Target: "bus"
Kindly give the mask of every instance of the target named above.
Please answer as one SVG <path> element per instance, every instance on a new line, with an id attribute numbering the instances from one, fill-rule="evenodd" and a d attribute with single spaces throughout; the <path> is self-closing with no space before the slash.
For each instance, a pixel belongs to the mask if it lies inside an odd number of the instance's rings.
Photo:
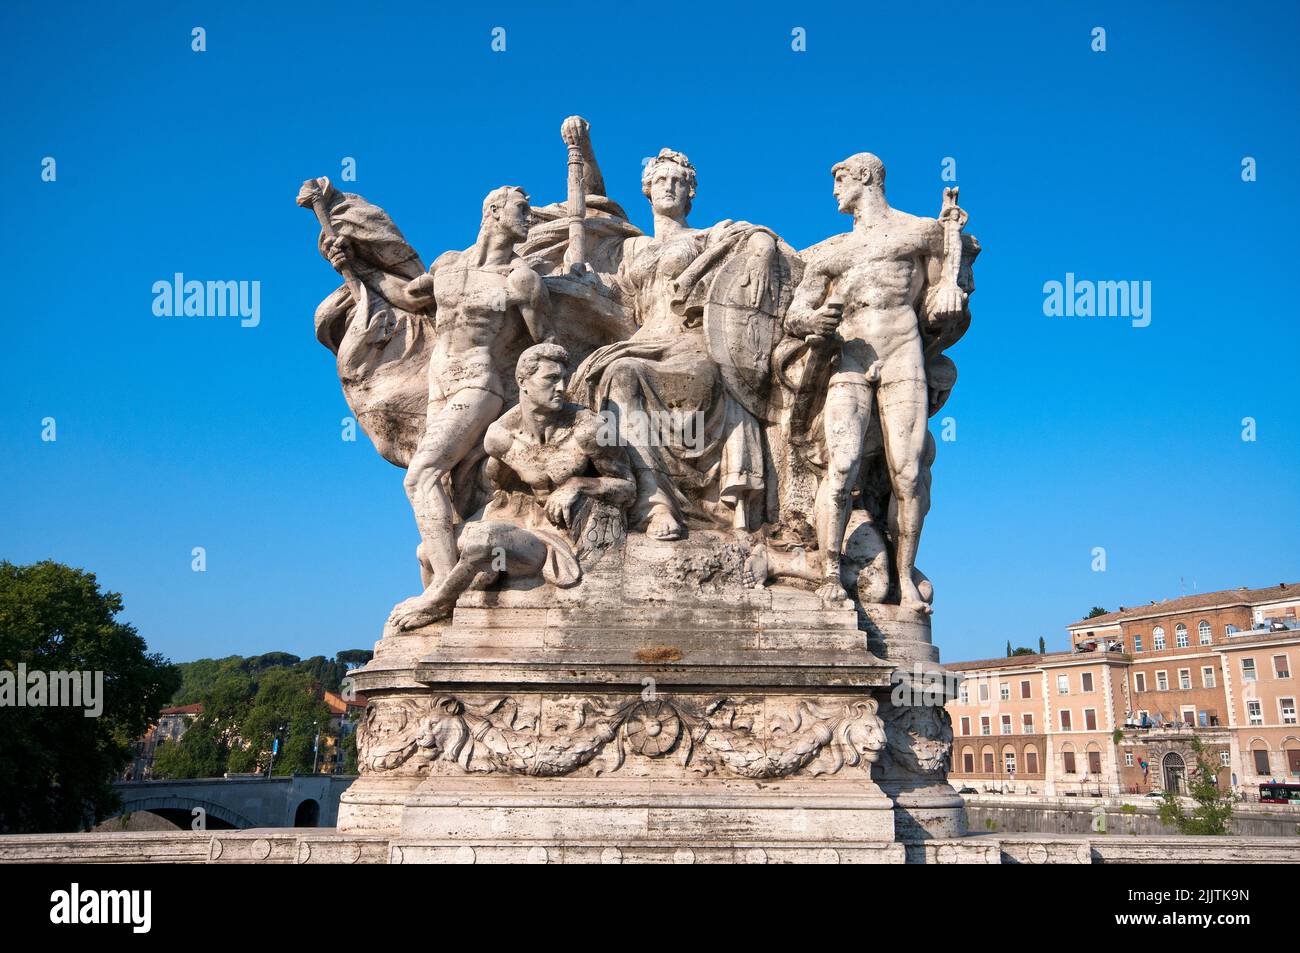
<path id="1" fill-rule="evenodd" d="M 1259 802 L 1277 804 L 1300 804 L 1300 784 L 1294 783 L 1261 783 L 1259 787 Z"/>

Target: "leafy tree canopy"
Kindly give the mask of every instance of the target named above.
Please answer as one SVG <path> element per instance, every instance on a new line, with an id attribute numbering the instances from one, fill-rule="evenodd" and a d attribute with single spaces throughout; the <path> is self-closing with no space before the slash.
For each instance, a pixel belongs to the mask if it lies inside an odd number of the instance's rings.
<path id="1" fill-rule="evenodd" d="M 16 690 L 26 691 L 27 686 L 15 684 L 20 664 L 29 672 L 102 672 L 102 712 L 96 717 L 86 717 L 87 708 L 43 706 L 5 708 L 0 736 L 0 833 L 74 831 L 107 817 L 120 804 L 110 785 L 130 761 L 132 742 L 142 734 L 180 684 L 180 673 L 161 656 L 147 651 L 146 643 L 133 626 L 116 620 L 124 605 L 120 594 L 101 589 L 94 574 L 49 560 L 22 566 L 0 560 L 0 672 L 7 670 Z"/>

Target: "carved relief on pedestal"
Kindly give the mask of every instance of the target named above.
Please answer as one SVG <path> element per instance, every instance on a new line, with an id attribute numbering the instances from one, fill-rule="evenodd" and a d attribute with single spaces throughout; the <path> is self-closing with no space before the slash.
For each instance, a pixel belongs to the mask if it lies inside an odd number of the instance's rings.
<path id="1" fill-rule="evenodd" d="M 730 775 L 754 779 L 830 775 L 850 766 L 868 772 L 886 744 L 886 729 L 877 714 L 877 702 L 869 697 L 789 696 L 735 699 L 725 696 L 681 696 L 620 699 L 597 696 L 555 698 L 463 697 L 447 694 L 422 704 L 410 699 L 372 699 L 357 742 L 362 773 L 506 773 L 539 777 L 562 777 L 587 766 L 598 776 L 621 770 L 629 758 L 672 761 L 682 773 Z"/>
<path id="2" fill-rule="evenodd" d="M 947 766 L 953 743 L 951 718 L 944 707 L 933 705 L 914 706 L 887 706 L 884 712 L 884 722 L 888 746 L 888 769 L 893 768 L 892 772 L 933 779 L 937 783 L 945 783 Z"/>

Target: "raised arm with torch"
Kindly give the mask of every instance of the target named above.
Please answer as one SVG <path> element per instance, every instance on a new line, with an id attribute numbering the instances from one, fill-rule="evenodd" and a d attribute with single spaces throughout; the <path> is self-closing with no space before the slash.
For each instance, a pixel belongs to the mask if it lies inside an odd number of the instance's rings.
<path id="1" fill-rule="evenodd" d="M 592 151 L 587 120 L 579 116 L 570 116 L 562 122 L 561 135 L 568 148 L 567 207 L 569 218 L 569 237 L 564 259 L 565 270 L 571 273 L 581 273 L 589 270 L 586 242 L 586 198 L 587 194 L 604 195 L 604 182 Z"/>

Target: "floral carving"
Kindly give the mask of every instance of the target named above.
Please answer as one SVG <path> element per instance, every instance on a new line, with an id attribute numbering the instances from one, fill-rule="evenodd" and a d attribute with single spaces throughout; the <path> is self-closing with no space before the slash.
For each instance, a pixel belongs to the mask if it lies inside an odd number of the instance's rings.
<path id="1" fill-rule="evenodd" d="M 539 732 L 536 722 L 520 717 L 516 701 L 506 695 L 478 703 L 443 694 L 412 731 L 407 707 L 386 716 L 368 714 L 364 766 L 371 771 L 391 770 L 414 756 L 425 762 L 451 761 L 467 772 L 503 772 L 542 777 L 564 776 L 597 760 L 597 774 L 619 770 L 629 753 L 651 759 L 674 756 L 682 766 L 706 774 L 717 771 L 754 779 L 775 779 L 807 770 L 810 775 L 834 774 L 847 765 L 869 770 L 887 742 L 875 699 L 863 696 L 837 702 L 803 697 L 783 700 L 764 730 L 755 726 L 729 697 L 717 698 L 701 706 L 686 699 L 633 699 L 609 711 L 588 699 L 579 703 L 574 724 L 557 727 L 555 735 Z M 378 727 L 392 726 L 381 736 Z"/>

